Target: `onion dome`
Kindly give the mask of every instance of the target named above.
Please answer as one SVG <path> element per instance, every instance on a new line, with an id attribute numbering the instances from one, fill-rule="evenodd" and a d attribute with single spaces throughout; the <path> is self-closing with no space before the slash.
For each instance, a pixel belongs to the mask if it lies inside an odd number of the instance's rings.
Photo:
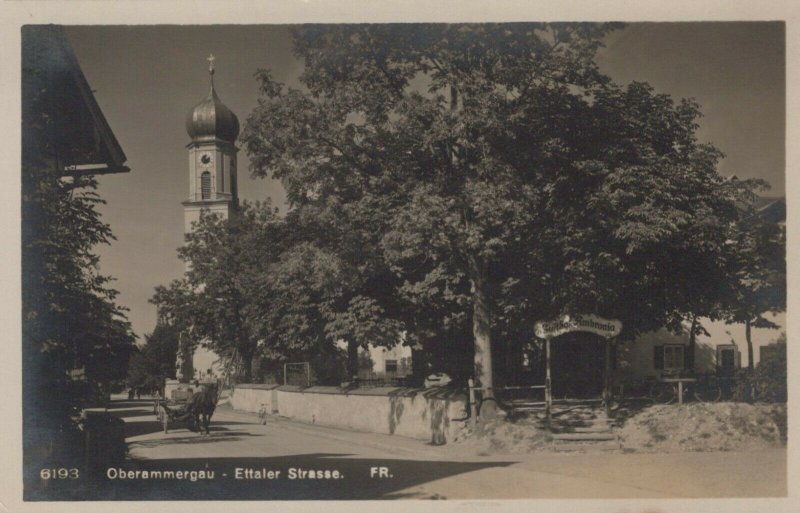
<path id="1" fill-rule="evenodd" d="M 209 72 L 211 76 L 211 86 L 208 96 L 188 113 L 186 121 L 186 131 L 193 141 L 213 140 L 218 139 L 233 143 L 238 136 L 240 128 L 238 118 L 230 109 L 221 102 L 215 91 L 213 80 L 214 70 L 213 63 L 214 59 L 213 55 L 208 58 L 210 62 Z"/>

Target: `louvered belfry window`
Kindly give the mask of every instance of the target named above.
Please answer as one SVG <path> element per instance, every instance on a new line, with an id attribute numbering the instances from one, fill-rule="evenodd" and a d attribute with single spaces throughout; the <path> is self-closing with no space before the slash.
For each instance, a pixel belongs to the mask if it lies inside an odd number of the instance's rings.
<path id="1" fill-rule="evenodd" d="M 201 198 L 204 200 L 211 198 L 211 177 L 210 172 L 206 171 L 201 174 Z"/>

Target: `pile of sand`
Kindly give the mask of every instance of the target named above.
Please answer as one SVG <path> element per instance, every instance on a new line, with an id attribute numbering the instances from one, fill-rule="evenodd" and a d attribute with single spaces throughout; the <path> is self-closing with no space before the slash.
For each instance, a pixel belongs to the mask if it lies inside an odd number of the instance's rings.
<path id="1" fill-rule="evenodd" d="M 628 419 L 622 427 L 617 431 L 623 450 L 642 452 L 730 451 L 745 451 L 780 445 L 785 438 L 786 405 L 732 403 L 721 403 L 693 403 L 681 405 L 655 405 L 645 409 Z"/>
<path id="2" fill-rule="evenodd" d="M 723 403 L 692 403 L 681 405 L 652 405 L 637 412 L 627 419 L 622 426 L 614 429 L 619 441 L 619 450 L 627 452 L 749 451 L 778 446 L 786 442 L 786 404 L 752 404 L 727 402 Z M 529 453 L 555 450 L 552 434 L 533 419 L 508 419 L 501 415 L 498 419 L 472 427 L 466 422 L 456 433 L 454 439 L 448 441 L 456 451 L 479 455 Z M 591 452 L 596 444 L 600 450 L 609 450 L 607 446 L 590 442 L 581 442 L 579 447 L 582 452 Z"/>
<path id="3" fill-rule="evenodd" d="M 464 450 L 480 455 L 497 454 L 529 453 L 544 450 L 550 450 L 552 446 L 552 436 L 549 432 L 538 427 L 534 421 L 525 419 L 517 420 L 512 422 L 501 415 L 498 419 L 472 427 L 466 423 L 457 431 L 454 439 L 449 442 Z"/>

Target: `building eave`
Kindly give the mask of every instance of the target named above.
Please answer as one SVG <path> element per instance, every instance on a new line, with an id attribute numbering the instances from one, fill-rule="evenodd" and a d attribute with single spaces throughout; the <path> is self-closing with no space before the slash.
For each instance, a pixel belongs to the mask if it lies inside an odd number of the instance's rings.
<path id="1" fill-rule="evenodd" d="M 54 143 L 51 157 L 57 162 L 64 176 L 119 173 L 129 172 L 130 168 L 125 165 L 127 158 L 105 117 L 70 45 L 63 27 L 54 25 L 30 25 L 23 28 L 23 70 L 29 70 L 27 77 L 23 81 L 23 104 L 33 101 L 33 96 L 44 93 L 44 100 L 34 104 L 32 114 L 49 116 L 53 123 L 53 128 L 48 136 Z"/>

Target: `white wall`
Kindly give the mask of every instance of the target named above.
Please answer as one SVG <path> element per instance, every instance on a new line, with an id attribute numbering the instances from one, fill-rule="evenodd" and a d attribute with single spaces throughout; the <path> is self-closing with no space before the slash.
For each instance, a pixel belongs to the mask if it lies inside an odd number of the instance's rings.
<path id="1" fill-rule="evenodd" d="M 688 352 L 689 338 L 688 333 L 680 334 L 674 334 L 664 329 L 655 332 L 645 333 L 635 340 L 627 342 L 621 342 L 618 348 L 618 360 L 617 373 L 622 378 L 630 378 L 641 379 L 649 377 L 659 377 L 663 371 L 654 368 L 654 346 L 670 344 L 679 344 L 684 346 L 684 358 Z M 725 337 L 697 335 L 696 340 L 694 371 L 702 373 L 713 373 L 716 369 L 716 346 L 721 345 L 731 344 L 731 337 L 726 335 Z M 740 363 L 746 367 L 746 344 L 737 342 L 737 347 L 741 356 Z M 772 331 L 777 337 L 777 332 Z"/>
<path id="2" fill-rule="evenodd" d="M 409 367 L 406 372 L 402 372 L 402 369 L 396 374 L 402 376 L 410 373 L 411 347 L 399 344 L 390 348 L 369 346 L 368 350 L 373 364 L 372 371 L 378 375 L 382 375 L 386 374 L 386 360 L 396 360 L 399 367 L 402 359 L 408 359 Z"/>
<path id="3" fill-rule="evenodd" d="M 437 387 L 421 390 L 397 388 L 362 389 L 351 391 L 342 390 L 336 387 L 313 387 L 302 389 L 290 386 L 252 385 L 238 385 L 231 399 L 232 406 L 243 411 L 258 412 L 262 404 L 284 417 L 302 422 L 359 431 L 395 435 L 440 443 L 453 439 L 455 431 L 466 419 L 466 398 L 461 394 Z"/>
<path id="4" fill-rule="evenodd" d="M 256 413 L 260 412 L 262 406 L 265 407 L 268 413 L 278 413 L 277 391 L 278 385 L 268 385 L 247 384 L 237 386 L 234 390 L 230 400 L 231 407 L 238 410 Z"/>
<path id="5" fill-rule="evenodd" d="M 412 351 L 411 347 L 403 344 L 404 337 L 401 337 L 395 346 L 389 348 L 383 347 L 377 347 L 370 344 L 367 349 L 359 348 L 359 354 L 363 355 L 365 352 L 369 354 L 370 359 L 373 363 L 372 368 L 372 372 L 378 376 L 385 376 L 386 372 L 386 360 L 396 360 L 399 368 L 402 359 L 408 359 L 408 367 L 407 372 L 400 371 L 395 375 L 400 377 L 411 374 L 411 363 Z M 347 343 L 343 340 L 336 340 L 336 346 L 340 349 L 347 350 Z"/>

